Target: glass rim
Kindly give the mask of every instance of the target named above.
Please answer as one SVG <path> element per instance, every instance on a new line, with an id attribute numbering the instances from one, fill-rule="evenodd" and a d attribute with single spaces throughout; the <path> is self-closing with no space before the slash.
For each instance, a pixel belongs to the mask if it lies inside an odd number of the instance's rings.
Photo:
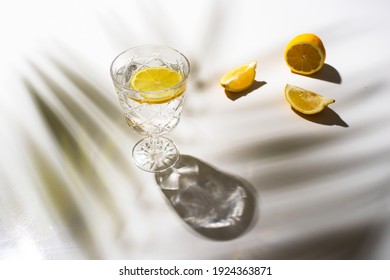
<path id="1" fill-rule="evenodd" d="M 110 67 L 110 73 L 111 77 L 115 84 L 115 86 L 117 86 L 125 90 L 130 91 L 137 93 L 140 93 L 152 95 L 161 93 L 174 89 L 183 85 L 187 82 L 190 72 L 190 65 L 189 61 L 185 55 L 176 49 L 165 45 L 151 44 L 146 44 L 144 45 L 139 45 L 125 50 L 119 53 L 113 60 Z M 113 68 L 115 63 L 118 59 L 120 57 L 124 54 L 130 51 L 137 49 L 147 48 L 148 47 L 152 47 L 168 49 L 175 52 L 184 58 L 185 63 L 188 65 L 188 70 L 183 74 L 184 78 L 178 83 L 166 89 L 150 92 L 145 92 L 132 89 L 130 86 L 124 86 L 115 78 Z"/>

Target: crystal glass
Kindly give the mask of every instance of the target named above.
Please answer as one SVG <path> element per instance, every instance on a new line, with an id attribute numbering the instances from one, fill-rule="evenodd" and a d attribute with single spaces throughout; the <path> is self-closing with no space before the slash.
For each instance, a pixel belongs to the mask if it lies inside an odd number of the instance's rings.
<path id="1" fill-rule="evenodd" d="M 112 63 L 110 70 L 112 79 L 119 98 L 120 104 L 122 108 L 128 124 L 135 132 L 146 137 L 134 146 L 132 153 L 135 164 L 144 171 L 155 172 L 160 172 L 166 170 L 175 164 L 179 157 L 179 151 L 175 144 L 169 139 L 162 136 L 171 131 L 179 122 L 185 96 L 185 91 L 187 86 L 190 67 L 188 59 L 178 51 L 169 47 L 154 45 L 147 45 L 132 48 L 121 53 L 116 57 Z M 130 80 L 133 74 L 142 69 L 148 67 L 166 67 L 178 72 L 183 76 L 182 80 L 178 83 L 169 88 L 153 92 L 142 92 L 134 90 L 130 87 Z M 175 98 L 170 98 L 165 102 L 150 102 L 150 100 L 157 100 L 161 96 L 171 96 Z"/>

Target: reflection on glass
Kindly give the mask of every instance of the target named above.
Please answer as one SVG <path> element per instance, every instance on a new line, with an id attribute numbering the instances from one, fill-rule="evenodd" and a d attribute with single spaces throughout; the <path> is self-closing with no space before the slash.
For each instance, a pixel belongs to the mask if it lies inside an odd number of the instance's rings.
<path id="1" fill-rule="evenodd" d="M 158 172 L 163 171 L 174 165 L 179 157 L 179 153 L 175 144 L 169 139 L 161 136 L 169 132 L 178 124 L 181 113 L 190 70 L 190 66 L 186 57 L 176 50 L 163 46 L 148 45 L 132 48 L 118 55 L 114 60 L 111 66 L 111 76 L 118 94 L 121 106 L 128 124 L 136 133 L 147 137 L 135 145 L 133 152 L 133 157 L 137 166 L 143 170 L 151 172 Z M 134 88 L 134 77 L 138 75 L 143 71 L 143 79 L 137 79 L 139 88 Z M 172 77 L 175 73 L 181 78 L 165 87 L 168 82 L 172 82 Z"/>
<path id="2" fill-rule="evenodd" d="M 206 237 L 217 240 L 228 240 L 236 238 L 245 232 L 253 223 L 255 215 L 256 201 L 253 188 L 250 183 L 241 178 L 222 172 L 203 162 L 191 156 L 181 154 L 180 158 L 174 166 L 164 172 L 156 174 L 155 177 L 157 183 L 173 208 L 186 223 L 198 233 Z"/>

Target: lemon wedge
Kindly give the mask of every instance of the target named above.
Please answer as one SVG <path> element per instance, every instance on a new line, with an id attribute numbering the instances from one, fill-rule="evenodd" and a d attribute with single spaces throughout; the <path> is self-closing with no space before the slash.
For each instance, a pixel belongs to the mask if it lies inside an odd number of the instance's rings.
<path id="1" fill-rule="evenodd" d="M 288 103 L 296 110 L 304 114 L 315 114 L 320 112 L 326 108 L 330 104 L 335 102 L 335 100 L 327 97 L 322 96 L 318 94 L 299 87 L 287 84 L 284 91 L 285 97 Z"/>
<path id="2" fill-rule="evenodd" d="M 248 64 L 242 65 L 235 68 L 229 71 L 223 75 L 220 79 L 220 83 L 227 91 L 234 92 L 240 92 L 245 90 L 249 88 L 254 82 L 256 72 L 257 62 L 255 61 Z"/>

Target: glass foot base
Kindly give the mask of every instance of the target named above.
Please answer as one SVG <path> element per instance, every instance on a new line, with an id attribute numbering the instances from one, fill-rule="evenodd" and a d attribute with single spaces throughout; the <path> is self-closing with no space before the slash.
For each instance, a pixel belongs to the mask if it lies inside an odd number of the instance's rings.
<path id="1" fill-rule="evenodd" d="M 170 139 L 163 137 L 151 138 L 146 138 L 140 141 L 134 146 L 132 154 L 136 165 L 141 169 L 148 172 L 161 172 L 167 170 L 175 164 L 179 157 L 179 152 L 176 146 Z"/>

